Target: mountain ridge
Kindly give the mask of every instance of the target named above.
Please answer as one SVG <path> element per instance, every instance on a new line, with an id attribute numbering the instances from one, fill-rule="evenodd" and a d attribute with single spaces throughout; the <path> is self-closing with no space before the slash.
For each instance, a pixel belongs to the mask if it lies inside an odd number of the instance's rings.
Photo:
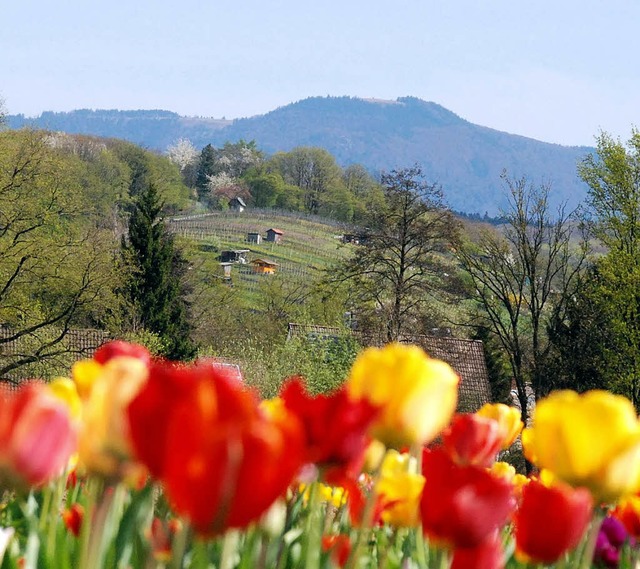
<path id="1" fill-rule="evenodd" d="M 29 125 L 72 133 L 121 138 L 161 152 L 180 138 L 187 138 L 200 148 L 209 143 L 219 147 L 228 141 L 253 140 L 268 154 L 290 150 L 298 146 L 320 146 L 332 153 L 340 165 L 361 164 L 374 174 L 419 163 L 430 181 L 441 184 L 451 208 L 463 212 L 496 214 L 508 205 L 500 177 L 505 169 L 511 177 L 526 177 L 536 184 L 552 182 L 551 200 L 553 208 L 565 202 L 575 208 L 586 195 L 586 185 L 579 180 L 576 173 L 577 163 L 594 149 L 586 146 L 567 146 L 545 142 L 471 123 L 437 103 L 412 97 L 400 97 L 394 101 L 348 97 L 310 97 L 277 108 L 264 114 L 232 120 L 182 116 L 171 111 L 155 110 L 128 111 L 83 109 L 64 113 L 45 112 L 33 120 L 20 115 L 8 115 L 8 125 L 13 128 Z"/>

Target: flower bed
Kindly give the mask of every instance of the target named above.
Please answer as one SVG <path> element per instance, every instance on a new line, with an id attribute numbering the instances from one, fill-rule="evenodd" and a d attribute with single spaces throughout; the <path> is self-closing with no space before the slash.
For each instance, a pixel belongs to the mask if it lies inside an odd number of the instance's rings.
<path id="1" fill-rule="evenodd" d="M 518 410 L 499 404 L 487 405 L 475 414 L 456 414 L 458 377 L 446 363 L 428 357 L 420 348 L 396 344 L 362 351 L 341 388 L 326 395 L 310 396 L 302 378 L 288 378 L 277 398 L 263 401 L 223 368 L 204 364 L 182 365 L 152 360 L 144 347 L 114 341 L 102 347 L 92 359 L 75 364 L 70 378 L 61 378 L 47 385 L 34 383 L 0 396 L 0 481 L 4 493 L 0 514 L 0 568 L 277 568 L 375 568 L 450 567 L 457 569 L 547 566 L 570 567 L 636 567 L 640 560 L 635 540 L 640 534 L 640 424 L 630 401 L 606 392 L 556 392 L 536 405 L 533 426 L 522 433 L 522 445 L 535 473 L 527 477 L 495 458 L 511 446 L 522 430 Z"/>

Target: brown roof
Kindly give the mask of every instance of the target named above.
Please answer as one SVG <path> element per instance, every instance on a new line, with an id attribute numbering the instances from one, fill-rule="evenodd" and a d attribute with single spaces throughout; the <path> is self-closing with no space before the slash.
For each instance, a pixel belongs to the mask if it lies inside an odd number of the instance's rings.
<path id="1" fill-rule="evenodd" d="M 267 232 L 273 232 L 278 234 L 283 235 L 284 232 L 282 230 L 274 228 L 270 228 L 272 229 L 268 229 Z"/>
<path id="2" fill-rule="evenodd" d="M 252 259 L 251 263 L 268 266 L 278 266 L 278 263 L 263 259 L 258 258 L 253 260 Z"/>
<path id="3" fill-rule="evenodd" d="M 419 345 L 432 357 L 445 361 L 453 368 L 460 377 L 458 412 L 473 412 L 478 410 L 483 404 L 491 401 L 491 394 L 488 373 L 484 356 L 483 344 L 480 340 L 462 339 L 458 338 L 420 335 L 401 337 L 402 343 Z M 289 327 L 288 338 L 313 336 L 320 337 L 334 337 L 343 333 L 352 333 L 364 346 L 381 345 L 386 343 L 379 338 L 371 336 L 366 336 L 356 331 L 344 331 L 336 327 L 331 327 L 290 323 Z"/>

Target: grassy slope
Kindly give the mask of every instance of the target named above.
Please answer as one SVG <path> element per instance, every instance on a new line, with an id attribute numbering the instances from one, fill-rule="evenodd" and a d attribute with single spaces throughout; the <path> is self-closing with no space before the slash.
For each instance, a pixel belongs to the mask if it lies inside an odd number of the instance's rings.
<path id="1" fill-rule="evenodd" d="M 249 249 L 248 261 L 259 258 L 278 263 L 278 273 L 296 278 L 312 278 L 318 275 L 334 261 L 347 255 L 351 245 L 342 245 L 340 238 L 344 229 L 328 220 L 304 218 L 270 212 L 266 213 L 250 209 L 240 213 L 226 211 L 198 216 L 177 217 L 171 220 L 170 227 L 177 235 L 196 244 L 200 252 L 211 261 L 217 260 L 220 251 L 230 249 Z M 249 307 L 254 305 L 261 281 L 271 276 L 253 273 L 251 265 L 235 264 L 232 269 L 232 283 L 242 290 L 245 301 Z M 263 242 L 259 244 L 247 242 L 247 233 L 258 232 L 264 237 L 269 228 L 281 229 L 284 234 L 281 243 Z"/>

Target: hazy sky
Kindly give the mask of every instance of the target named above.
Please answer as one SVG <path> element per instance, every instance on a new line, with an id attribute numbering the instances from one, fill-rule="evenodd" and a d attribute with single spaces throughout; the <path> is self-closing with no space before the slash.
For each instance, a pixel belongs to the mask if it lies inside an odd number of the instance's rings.
<path id="1" fill-rule="evenodd" d="M 601 129 L 627 140 L 633 125 L 640 126 L 640 0 L 367 0 L 328 0 L 309 2 L 302 0 L 1 0 L 0 5 L 0 93 L 10 114 L 38 115 L 45 110 L 65 111 L 79 108 L 164 109 L 187 115 L 235 118 L 259 114 L 310 96 L 344 95 L 390 99 L 410 95 L 441 104 L 471 122 L 555 143 L 592 145 Z"/>

